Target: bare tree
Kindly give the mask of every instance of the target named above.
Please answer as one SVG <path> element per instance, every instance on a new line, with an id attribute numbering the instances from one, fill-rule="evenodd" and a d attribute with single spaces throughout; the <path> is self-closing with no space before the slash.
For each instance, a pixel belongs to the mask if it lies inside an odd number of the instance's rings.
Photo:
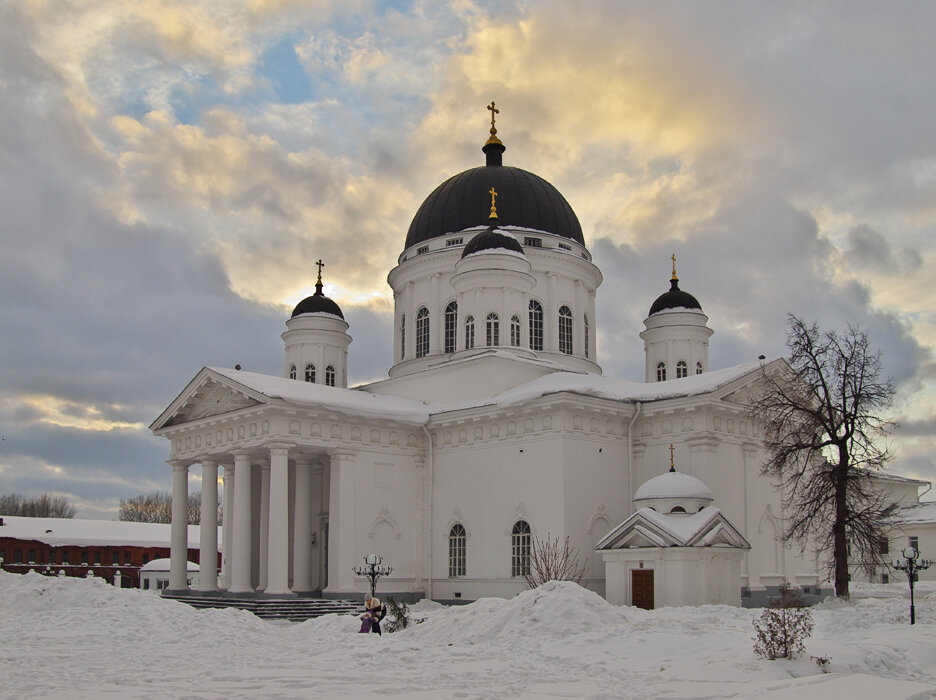
<path id="1" fill-rule="evenodd" d="M 880 414 L 893 403 L 895 388 L 890 380 L 881 380 L 880 352 L 872 352 L 867 333 L 850 325 L 843 333 L 821 332 L 816 324 L 808 325 L 791 314 L 788 331 L 789 363 L 794 374 L 764 372 L 762 391 L 751 400 L 751 416 L 763 426 L 765 446 L 769 457 L 761 471 L 779 483 L 787 516 L 783 537 L 803 544 L 812 543 L 825 557 L 834 577 L 836 597 L 849 597 L 849 549 L 859 565 L 870 570 L 877 565 L 889 504 L 874 482 L 874 474 L 883 468 L 890 456 L 883 439 L 894 425 Z"/>
<path id="2" fill-rule="evenodd" d="M 171 523 L 172 517 L 172 497 L 168 491 L 157 490 L 144 493 L 126 500 L 121 500 L 118 513 L 118 519 L 122 521 L 157 523 Z M 201 492 L 188 493 L 187 506 L 187 524 L 192 525 L 200 524 L 201 516 Z M 220 499 L 218 500 L 217 525 L 221 525 Z"/>
<path id="3" fill-rule="evenodd" d="M 552 580 L 567 580 L 578 583 L 585 573 L 586 563 L 579 565 L 577 550 L 570 546 L 569 536 L 561 544 L 558 537 L 553 539 L 548 532 L 545 540 L 533 537 L 528 570 L 524 575 L 525 581 L 530 590 Z"/>
<path id="4" fill-rule="evenodd" d="M 60 518 L 72 519 L 77 513 L 77 508 L 69 502 L 67 498 L 46 492 L 38 496 L 29 497 L 14 493 L 10 494 L 0 495 L 0 514 L 12 516 Z"/>

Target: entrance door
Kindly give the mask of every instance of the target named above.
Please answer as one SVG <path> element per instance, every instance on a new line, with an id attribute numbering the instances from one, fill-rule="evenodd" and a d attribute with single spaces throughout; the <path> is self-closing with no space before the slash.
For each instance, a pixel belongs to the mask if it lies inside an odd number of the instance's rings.
<path id="1" fill-rule="evenodd" d="M 639 608 L 650 610 L 654 608 L 654 573 L 652 569 L 634 569 L 632 572 L 632 605 Z"/>

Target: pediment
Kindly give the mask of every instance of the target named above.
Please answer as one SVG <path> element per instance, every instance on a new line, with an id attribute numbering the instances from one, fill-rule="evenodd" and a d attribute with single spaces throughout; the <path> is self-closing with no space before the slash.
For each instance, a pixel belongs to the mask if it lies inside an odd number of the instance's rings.
<path id="1" fill-rule="evenodd" d="M 597 543 L 596 549 L 607 550 L 640 547 L 725 547 L 749 549 L 750 545 L 740 533 L 717 508 L 709 506 L 698 514 L 684 518 L 654 514 L 647 509 L 641 509 L 615 528 Z"/>
<path id="2" fill-rule="evenodd" d="M 268 402 L 266 397 L 206 369 L 201 372 L 180 394 L 170 406 L 154 423 L 152 429 L 158 429 L 178 425 L 225 414 L 242 409 L 258 406 Z"/>

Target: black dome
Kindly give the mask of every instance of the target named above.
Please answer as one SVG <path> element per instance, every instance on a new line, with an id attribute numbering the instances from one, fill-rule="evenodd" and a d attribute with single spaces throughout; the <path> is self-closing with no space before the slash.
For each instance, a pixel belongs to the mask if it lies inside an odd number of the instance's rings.
<path id="1" fill-rule="evenodd" d="M 518 168 L 492 163 L 489 157 L 489 164 L 464 171 L 443 182 L 426 198 L 413 219 L 406 238 L 406 248 L 439 236 L 488 224 L 491 200 L 489 192 L 492 187 L 496 190 L 498 222 L 502 226 L 518 226 L 563 236 L 584 245 L 582 228 L 573 210 L 559 191 L 547 181 L 532 173 Z"/>
<path id="2" fill-rule="evenodd" d="M 302 314 L 322 312 L 332 314 L 344 319 L 343 314 L 338 304 L 323 294 L 321 279 L 316 284 L 316 290 L 315 294 L 304 299 L 296 306 L 292 313 L 291 318 L 295 317 Z"/>
<path id="3" fill-rule="evenodd" d="M 474 236 L 465 247 L 462 254 L 462 258 L 467 256 L 484 250 L 505 249 L 517 252 L 524 254 L 523 249 L 519 242 L 511 236 L 498 232 L 492 225 L 490 228 Z"/>
<path id="4" fill-rule="evenodd" d="M 678 279 L 671 279 L 671 289 L 657 298 L 654 302 L 649 311 L 649 316 L 664 310 L 682 308 L 703 310 L 701 306 L 695 297 L 687 292 L 680 290 L 678 286 Z"/>

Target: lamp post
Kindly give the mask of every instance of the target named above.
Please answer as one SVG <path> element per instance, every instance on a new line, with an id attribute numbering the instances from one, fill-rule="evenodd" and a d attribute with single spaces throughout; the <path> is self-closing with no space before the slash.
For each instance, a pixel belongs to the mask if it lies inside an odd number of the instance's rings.
<path id="1" fill-rule="evenodd" d="M 913 546 L 908 546 L 902 553 L 904 557 L 903 561 L 896 559 L 892 562 L 892 567 L 896 570 L 901 570 L 907 573 L 910 589 L 910 625 L 915 624 L 914 585 L 918 577 L 918 571 L 928 569 L 932 563 L 930 560 L 919 558 L 920 553 Z"/>
<path id="2" fill-rule="evenodd" d="M 369 554 L 364 557 L 365 565 L 359 565 L 353 568 L 353 572 L 357 575 L 367 577 L 370 581 L 370 587 L 371 597 L 375 596 L 376 583 L 379 578 L 391 574 L 393 569 L 388 565 L 381 565 L 382 557 L 376 554 Z"/>

